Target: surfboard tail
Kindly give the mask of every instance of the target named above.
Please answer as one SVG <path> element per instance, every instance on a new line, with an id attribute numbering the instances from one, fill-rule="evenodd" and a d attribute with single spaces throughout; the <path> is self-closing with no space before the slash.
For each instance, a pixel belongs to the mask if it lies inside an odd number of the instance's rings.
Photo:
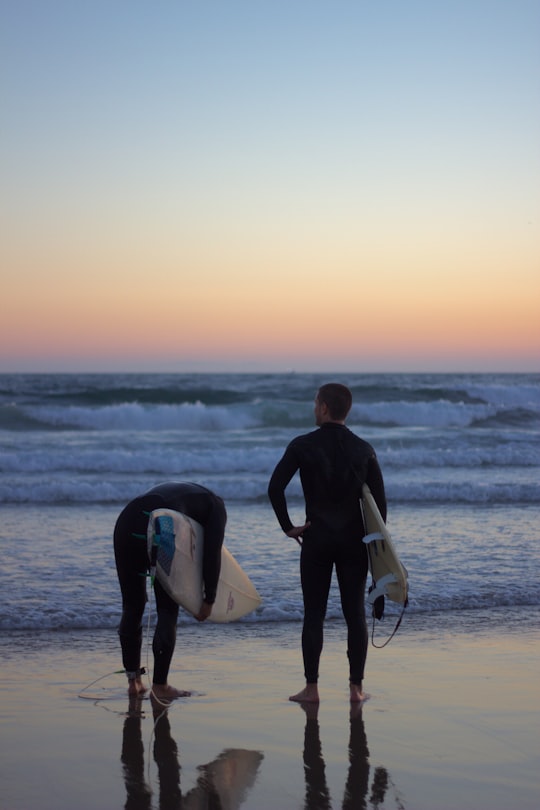
<path id="1" fill-rule="evenodd" d="M 385 597 L 392 601 L 405 606 L 408 601 L 408 574 L 401 562 L 395 549 L 389 532 L 368 486 L 364 484 L 361 502 L 365 527 L 367 533 L 363 540 L 366 545 L 371 576 L 374 583 L 368 597 L 368 603 L 373 605 L 378 598 Z"/>

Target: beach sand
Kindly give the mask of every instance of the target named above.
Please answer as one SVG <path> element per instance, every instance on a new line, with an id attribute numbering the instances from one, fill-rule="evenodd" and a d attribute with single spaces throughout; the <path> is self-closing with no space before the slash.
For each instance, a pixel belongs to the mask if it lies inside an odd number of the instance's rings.
<path id="1" fill-rule="evenodd" d="M 361 709 L 351 711 L 347 690 L 344 627 L 336 621 L 327 627 L 321 668 L 319 708 L 307 709 L 286 699 L 303 685 L 298 624 L 207 626 L 180 628 L 169 682 L 194 694 L 176 702 L 167 710 L 154 712 L 150 700 L 129 706 L 124 675 L 114 672 L 121 667 L 115 630 L 6 634 L 2 639 L 0 797 L 1 810 L 92 810 L 110 808 L 211 808 L 259 810 L 378 807 L 414 810 L 507 810 L 514 807 L 527 810 L 540 807 L 540 694 L 538 684 L 540 631 L 537 623 L 513 624 L 502 632 L 495 619 L 473 633 L 425 628 L 413 617 L 384 650 L 370 649 L 365 687 L 370 696 Z"/>

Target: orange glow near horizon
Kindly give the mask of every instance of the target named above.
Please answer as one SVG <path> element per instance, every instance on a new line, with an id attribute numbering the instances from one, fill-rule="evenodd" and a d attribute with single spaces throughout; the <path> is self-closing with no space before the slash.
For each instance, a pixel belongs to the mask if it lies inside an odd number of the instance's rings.
<path id="1" fill-rule="evenodd" d="M 349 4 L 343 17 L 328 3 L 316 8 L 300 0 L 294 11 L 258 7 L 246 16 L 242 4 L 208 15 L 203 4 L 172 4 L 158 14 L 149 6 L 129 10 L 130 36 L 126 36 L 124 4 L 88 13 L 83 4 L 70 4 L 70 14 L 35 3 L 31 16 L 17 3 L 6 4 L 4 58 L 10 79 L 5 89 L 3 198 L 2 293 L 0 300 L 0 370 L 125 367 L 158 370 L 162 367 L 279 368 L 354 367 L 537 370 L 540 358 L 540 121 L 534 99 L 540 77 L 536 38 L 540 12 L 533 4 L 518 15 L 505 3 L 490 9 L 488 38 L 483 4 L 433 5 L 429 16 L 416 0 L 389 16 L 375 4 Z"/>
<path id="2" fill-rule="evenodd" d="M 73 280 L 62 288 L 56 284 L 37 295 L 29 289 L 20 291 L 18 301 L 13 294 L 0 323 L 1 358 L 34 356 L 46 362 L 47 357 L 87 356 L 106 361 L 112 356 L 146 360 L 159 357 L 204 358 L 226 364 L 228 357 L 260 358 L 262 365 L 273 358 L 318 357 L 331 364 L 331 357 L 378 357 L 398 365 L 407 357 L 441 354 L 441 358 L 467 359 L 471 354 L 501 357 L 511 371 L 513 358 L 530 359 L 532 371 L 540 354 L 540 336 L 535 295 L 525 296 L 514 287 L 476 282 L 478 285 L 432 280 L 420 294 L 422 281 L 410 274 L 405 285 L 389 278 L 353 281 L 336 277 L 314 279 L 310 285 L 305 279 L 280 280 L 279 284 L 255 278 L 231 284 L 226 279 L 165 286 L 140 284 L 124 292 Z"/>

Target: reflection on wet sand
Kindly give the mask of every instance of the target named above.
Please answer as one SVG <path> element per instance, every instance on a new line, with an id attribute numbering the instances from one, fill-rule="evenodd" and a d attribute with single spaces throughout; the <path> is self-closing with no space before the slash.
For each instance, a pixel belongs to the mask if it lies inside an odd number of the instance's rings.
<path id="1" fill-rule="evenodd" d="M 177 745 L 172 736 L 167 710 L 154 706 L 154 736 L 153 755 L 157 766 L 159 789 L 159 810 L 205 810 L 210 807 L 214 810 L 239 810 L 255 781 L 263 755 L 257 751 L 238 749 L 225 749 L 213 762 L 199 766 L 200 775 L 195 786 L 183 796 L 180 784 L 180 765 Z M 129 702 L 128 712 L 124 722 L 121 754 L 126 792 L 125 810 L 152 810 L 152 791 L 145 779 L 144 766 L 144 747 L 142 737 L 142 701 L 134 699 Z"/>
<path id="2" fill-rule="evenodd" d="M 159 795 L 157 807 L 161 810 L 240 810 L 256 780 L 263 756 L 260 751 L 241 749 L 226 749 L 210 763 L 199 765 L 197 783 L 182 795 L 181 786 L 181 771 L 178 747 L 172 736 L 168 713 L 162 706 L 154 705 L 153 758 L 156 764 Z M 305 786 L 304 810 L 334 810 L 339 806 L 344 810 L 364 810 L 382 807 L 390 789 L 392 795 L 392 804 L 400 810 L 404 810 L 386 769 L 380 766 L 372 769 L 369 762 L 369 753 L 361 706 L 352 706 L 350 713 L 348 751 L 349 766 L 340 806 L 333 803 L 328 786 L 318 716 L 319 704 L 300 704 L 305 714 L 304 743 L 302 751 Z M 144 746 L 142 736 L 143 702 L 135 699 L 131 702 L 124 722 L 121 759 L 123 766 L 126 795 L 125 810 L 153 810 L 156 799 L 145 777 Z"/>
<path id="3" fill-rule="evenodd" d="M 300 704 L 306 715 L 303 756 L 306 791 L 305 795 L 304 810 L 332 810 L 335 806 L 332 802 L 326 779 L 326 768 L 323 754 L 318 717 L 319 704 Z M 349 767 L 341 806 L 343 810 L 366 810 L 368 801 L 369 779 L 370 774 L 369 753 L 361 706 L 351 706 L 348 753 Z M 369 800 L 370 807 L 376 808 L 383 804 L 389 783 L 389 777 L 385 767 L 378 767 L 374 769 Z M 401 802 L 397 801 L 398 806 L 403 809 Z"/>
<path id="4" fill-rule="evenodd" d="M 141 702 L 131 698 L 124 723 L 121 754 L 126 792 L 126 799 L 125 806 L 126 810 L 146 810 L 151 807 L 151 791 L 145 781 L 144 770 L 144 747 L 142 737 L 141 721 L 142 715 Z"/>

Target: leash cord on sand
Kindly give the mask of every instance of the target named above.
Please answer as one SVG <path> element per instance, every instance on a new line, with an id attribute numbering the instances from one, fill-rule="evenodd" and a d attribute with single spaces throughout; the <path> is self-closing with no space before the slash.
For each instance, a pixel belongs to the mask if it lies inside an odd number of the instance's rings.
<path id="1" fill-rule="evenodd" d="M 96 700 L 97 699 L 95 695 L 90 695 L 82 694 L 94 685 L 104 679 L 112 676 L 118 674 L 125 674 L 125 670 L 124 669 L 120 670 L 117 670 L 106 674 L 99 677 L 84 687 L 78 695 L 79 698 Z"/>

